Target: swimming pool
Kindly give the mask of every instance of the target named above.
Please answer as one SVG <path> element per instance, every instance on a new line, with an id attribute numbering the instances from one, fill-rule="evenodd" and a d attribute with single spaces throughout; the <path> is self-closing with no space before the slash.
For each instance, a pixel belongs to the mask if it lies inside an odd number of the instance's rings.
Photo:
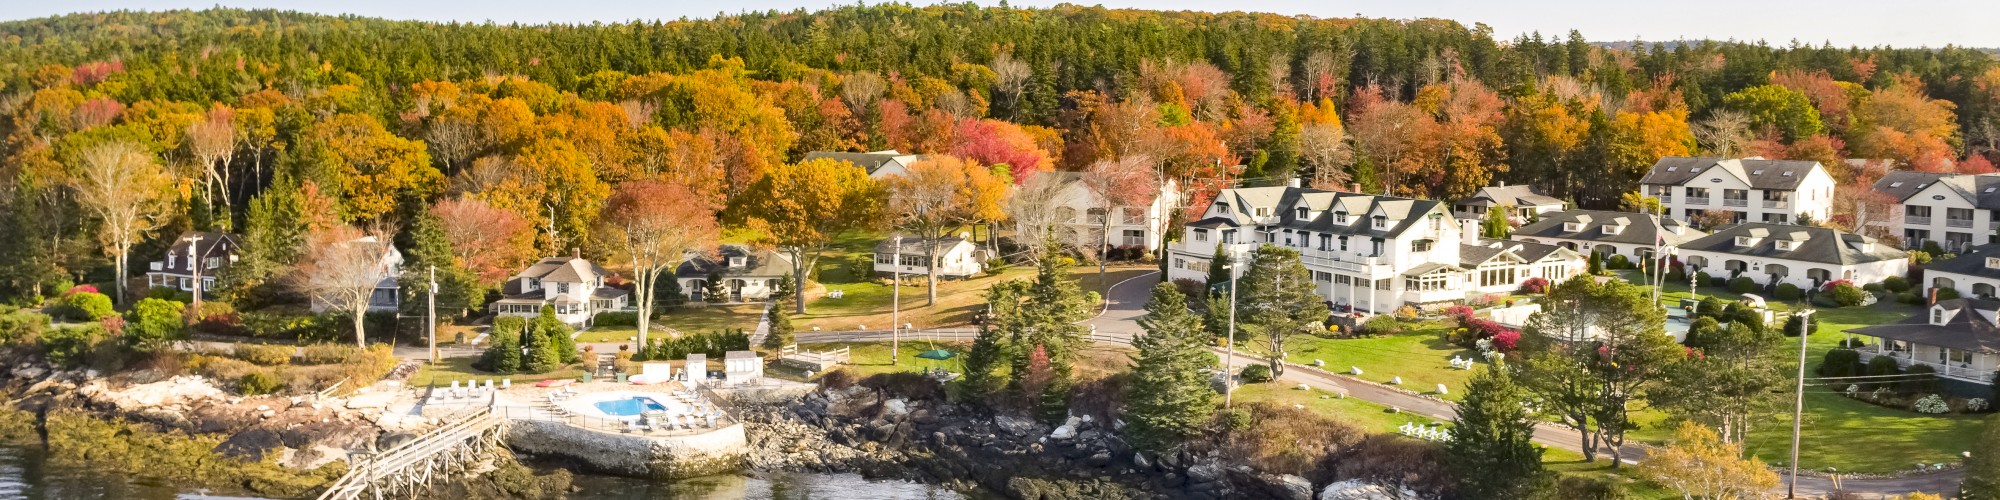
<path id="1" fill-rule="evenodd" d="M 668 407 L 648 397 L 630 397 L 630 398 L 602 401 L 594 403 L 595 408 L 606 415 L 623 417 L 630 416 L 638 416 L 647 411 L 667 411 Z"/>

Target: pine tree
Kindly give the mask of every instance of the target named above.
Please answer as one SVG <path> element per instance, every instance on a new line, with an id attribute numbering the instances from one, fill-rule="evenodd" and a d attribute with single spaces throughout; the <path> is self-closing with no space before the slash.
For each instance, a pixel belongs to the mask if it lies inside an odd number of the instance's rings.
<path id="1" fill-rule="evenodd" d="M 1264 245 L 1256 250 L 1253 261 L 1237 285 L 1238 329 L 1257 333 L 1254 337 L 1267 354 L 1267 362 L 1274 377 L 1284 374 L 1284 353 L 1291 338 L 1325 331 L 1324 323 L 1330 314 L 1324 298 L 1318 294 L 1310 271 L 1303 266 L 1298 250 L 1274 245 Z"/>
<path id="2" fill-rule="evenodd" d="M 512 374 L 520 368 L 522 337 L 527 331 L 526 321 L 518 317 L 501 317 L 495 319 L 489 331 L 487 348 L 479 360 L 475 361 L 474 368 L 500 374 Z"/>
<path id="3" fill-rule="evenodd" d="M 1473 376 L 1467 384 L 1466 397 L 1457 408 L 1452 438 L 1446 445 L 1451 469 L 1457 480 L 1460 492 L 1479 492 L 1481 497 L 1502 498 L 1531 498 L 1547 484 L 1548 476 L 1541 464 L 1542 449 L 1531 441 L 1536 421 L 1525 406 L 1528 400 L 1527 391 L 1515 384 L 1505 366 L 1496 364 Z"/>
<path id="4" fill-rule="evenodd" d="M 1965 467 L 1966 474 L 1961 486 L 1963 498 L 1970 500 L 1991 500 L 2000 499 L 2000 417 L 1988 416 L 1976 444 L 1968 449 L 1974 450 L 1971 457 L 1966 460 Z"/>
<path id="5" fill-rule="evenodd" d="M 486 291 L 472 272 L 458 265 L 440 219 L 428 210 L 418 209 L 412 211 L 412 222 L 398 238 L 397 244 L 405 258 L 399 282 L 403 284 L 403 310 L 406 315 L 421 317 L 428 312 L 429 302 L 426 294 L 434 267 L 438 286 L 436 301 L 440 311 L 440 321 L 483 306 Z"/>
<path id="6" fill-rule="evenodd" d="M 1214 291 L 1228 281 L 1231 276 L 1229 269 L 1232 265 L 1232 259 L 1229 252 L 1225 251 L 1223 245 L 1218 243 L 1210 263 L 1206 282 L 1210 290 Z M 1209 301 L 1215 304 L 1216 301 Z"/>
<path id="7" fill-rule="evenodd" d="M 572 363 L 580 361 L 580 353 L 575 343 L 570 327 L 555 316 L 551 307 L 545 305 L 543 313 L 537 317 L 532 326 L 540 344 L 546 344 L 547 348 L 553 351 L 558 364 Z M 538 348 L 544 347 L 538 344 Z"/>
<path id="8" fill-rule="evenodd" d="M 1507 239 L 1511 230 L 1506 213 L 1506 208 L 1502 206 L 1492 206 L 1481 223 L 1481 237 L 1489 239 Z"/>
<path id="9" fill-rule="evenodd" d="M 778 304 L 771 307 L 767 315 L 769 324 L 768 334 L 761 345 L 767 350 L 777 350 L 794 343 L 794 327 L 789 316 L 782 304 Z"/>
<path id="10" fill-rule="evenodd" d="M 1217 393 L 1211 386 L 1206 370 L 1214 368 L 1216 357 L 1206 349 L 1207 339 L 1199 319 L 1187 310 L 1185 296 L 1170 283 L 1161 283 L 1154 288 L 1151 300 L 1146 307 L 1148 315 L 1140 321 L 1147 333 L 1135 339 L 1132 343 L 1137 350 L 1125 414 L 1135 445 L 1153 451 L 1168 451 L 1198 433 L 1215 411 Z"/>
<path id="11" fill-rule="evenodd" d="M 711 273 L 706 280 L 703 292 L 704 301 L 708 303 L 723 303 L 729 300 L 726 290 L 722 282 L 722 277 L 720 273 Z"/>
<path id="12" fill-rule="evenodd" d="M 1019 336 L 1021 297 L 1026 287 L 1026 281 L 1015 280 L 996 284 L 988 290 L 987 318 L 980 324 L 980 330 L 965 360 L 965 375 L 960 381 L 969 400 L 982 402 L 999 389 L 1004 380 L 997 372 L 1000 367 L 1011 365 L 1014 359 L 1009 356 L 1008 340 Z"/>

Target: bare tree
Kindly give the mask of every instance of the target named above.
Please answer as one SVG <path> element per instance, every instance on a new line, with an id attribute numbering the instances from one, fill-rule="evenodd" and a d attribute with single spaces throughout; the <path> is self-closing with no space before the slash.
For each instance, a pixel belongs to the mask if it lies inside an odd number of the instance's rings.
<path id="1" fill-rule="evenodd" d="M 1301 85 L 1306 100 L 1315 100 L 1332 97 L 1326 94 L 1339 87 L 1341 78 L 1339 63 L 1330 50 L 1318 50 L 1307 55 L 1302 64 Z"/>
<path id="2" fill-rule="evenodd" d="M 460 171 L 452 177 L 448 190 L 453 193 L 470 194 L 480 193 L 502 184 L 515 176 L 519 169 L 510 156 L 490 155 L 474 160 L 469 168 Z"/>
<path id="3" fill-rule="evenodd" d="M 990 67 L 995 73 L 995 89 L 1005 98 L 1012 116 L 1017 117 L 1019 107 L 1020 97 L 1027 83 L 1033 75 L 1033 71 L 1029 64 L 1012 57 L 1011 53 L 1004 52 L 995 56 Z"/>
<path id="4" fill-rule="evenodd" d="M 1105 261 L 1102 257 L 1111 246 L 1109 239 L 1111 222 L 1127 207 L 1136 207 L 1152 203 L 1159 193 L 1159 187 L 1148 156 L 1140 155 L 1113 160 L 1101 160 L 1086 167 L 1079 180 L 1091 197 L 1092 204 L 1102 211 L 1098 229 L 1100 241 L 1095 242 L 1098 248 L 1099 285 L 1105 280 Z"/>
<path id="5" fill-rule="evenodd" d="M 184 137 L 189 151 L 194 157 L 200 169 L 204 194 L 212 200 L 219 199 L 225 208 L 233 206 L 229 190 L 230 166 L 239 138 L 233 120 L 234 110 L 225 106 L 217 106 L 209 111 L 203 118 L 190 123 Z"/>
<path id="6" fill-rule="evenodd" d="M 657 102 L 650 99 L 641 100 L 635 99 L 630 99 L 618 103 L 626 114 L 627 125 L 634 129 L 640 128 L 651 121 L 658 108 Z"/>
<path id="7" fill-rule="evenodd" d="M 1020 243 L 1028 248 L 1033 258 L 1039 259 L 1049 250 L 1051 245 L 1059 241 L 1057 231 L 1069 220 L 1062 211 L 1062 196 L 1070 184 L 1064 174 L 1044 172 L 1034 174 L 1018 185 L 1006 202 L 1006 212 L 1015 223 L 1016 237 Z"/>
<path id="8" fill-rule="evenodd" d="M 719 234 L 713 207 L 707 201 L 709 197 L 697 195 L 686 186 L 653 180 L 643 180 L 624 184 L 605 204 L 601 220 L 611 244 L 631 262 L 638 310 L 638 345 L 646 345 L 658 279 L 674 279 L 669 271 L 677 268 L 690 253 L 704 250 L 716 244 Z"/>
<path id="9" fill-rule="evenodd" d="M 358 347 L 366 347 L 365 317 L 376 290 L 384 280 L 394 277 L 400 262 L 391 243 L 394 231 L 383 227 L 377 227 L 366 230 L 343 225 L 316 232 L 308 237 L 307 246 L 294 279 L 295 288 L 310 297 L 313 302 L 330 310 L 349 313 Z"/>
<path id="10" fill-rule="evenodd" d="M 164 215 L 169 208 L 167 189 L 172 180 L 149 151 L 134 142 L 116 141 L 91 147 L 82 152 L 72 187 L 76 192 L 76 200 L 101 218 L 100 236 L 114 257 L 116 299 L 122 304 L 126 297 L 129 252 L 134 245 L 163 223 Z"/>
<path id="11" fill-rule="evenodd" d="M 486 140 L 485 133 L 471 109 L 460 107 L 446 109 L 430 119 L 424 134 L 424 139 L 433 157 L 444 165 L 444 171 L 448 174 L 458 171 L 460 164 L 477 154 Z"/>
<path id="12" fill-rule="evenodd" d="M 1709 153 L 1725 157 L 1733 157 L 1750 139 L 1749 118 L 1744 114 L 1728 110 L 1715 110 L 1709 118 L 1696 123 L 1691 127 L 1694 134 Z"/>
<path id="13" fill-rule="evenodd" d="M 859 71 L 846 75 L 841 84 L 841 96 L 855 113 L 864 115 L 887 88 L 885 80 L 874 72 L 866 71 Z"/>
<path id="14" fill-rule="evenodd" d="M 1353 154 L 1346 142 L 1344 129 L 1337 123 L 1308 123 L 1302 127 L 1299 138 L 1301 159 L 1312 168 L 1312 186 L 1324 189 L 1332 189 L 1347 184 L 1351 178 L 1345 167 L 1351 162 Z"/>

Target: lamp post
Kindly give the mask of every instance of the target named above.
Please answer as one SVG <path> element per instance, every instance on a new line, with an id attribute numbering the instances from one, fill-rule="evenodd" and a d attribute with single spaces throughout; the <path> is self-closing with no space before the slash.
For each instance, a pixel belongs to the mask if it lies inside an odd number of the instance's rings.
<path id="1" fill-rule="evenodd" d="M 201 315 L 201 300 L 202 290 L 201 275 L 203 260 L 198 244 L 202 237 L 199 232 L 186 238 L 190 243 L 189 262 L 192 273 L 192 313 L 188 319 L 189 324 L 198 322 Z"/>
<path id="2" fill-rule="evenodd" d="M 1797 382 L 1795 390 L 1795 410 L 1793 422 L 1790 465 L 1790 477 L 1787 488 L 1787 499 L 1796 498 L 1796 491 L 1799 467 L 1799 457 L 1803 403 L 1804 376 L 1810 325 L 1809 317 L 1817 311 L 1807 309 L 1793 314 L 1799 317 L 1799 332 L 1800 344 L 1798 361 Z"/>
<path id="3" fill-rule="evenodd" d="M 901 327 L 900 316 L 900 271 L 902 264 L 901 244 L 902 235 L 893 236 L 894 258 L 892 288 L 892 365 L 900 365 L 899 348 L 899 335 Z"/>
<path id="4" fill-rule="evenodd" d="M 427 292 L 427 316 L 426 329 L 431 363 L 435 363 L 439 358 L 435 336 L 435 296 L 438 289 L 438 285 L 435 279 L 435 265 L 429 267 L 428 274 L 429 285 Z"/>
<path id="5" fill-rule="evenodd" d="M 1228 331 L 1225 340 L 1226 359 L 1224 372 L 1225 390 L 1225 408 L 1231 408 L 1233 400 L 1234 377 L 1233 362 L 1234 356 L 1233 341 L 1236 330 L 1236 291 L 1238 278 L 1233 260 L 1231 264 L 1224 265 L 1224 269 L 1228 271 L 1230 276 L 1229 311 Z"/>

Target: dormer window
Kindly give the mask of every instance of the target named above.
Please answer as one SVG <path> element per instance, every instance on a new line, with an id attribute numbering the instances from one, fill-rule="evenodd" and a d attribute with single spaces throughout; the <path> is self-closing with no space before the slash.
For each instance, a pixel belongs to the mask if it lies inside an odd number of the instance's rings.
<path id="1" fill-rule="evenodd" d="M 1606 225 L 1601 228 L 1601 232 L 1604 234 L 1611 235 L 1619 234 L 1622 232 L 1623 226 L 1619 225 Z"/>
<path id="2" fill-rule="evenodd" d="M 1308 209 L 1305 207 L 1297 207 L 1295 210 L 1295 218 L 1302 220 L 1307 219 Z"/>
<path id="3" fill-rule="evenodd" d="M 1266 217 L 1270 216 L 1270 208 L 1266 207 L 1259 207 L 1255 209 L 1255 215 L 1258 217 Z"/>
<path id="4" fill-rule="evenodd" d="M 1787 251 L 1794 250 L 1797 246 L 1797 242 L 1785 240 L 1780 240 L 1775 243 L 1776 250 Z"/>
<path id="5" fill-rule="evenodd" d="M 1931 314 L 1931 324 L 1936 325 L 1942 325 L 1946 324 L 1948 317 L 1943 307 L 1933 307 Z"/>
<path id="6" fill-rule="evenodd" d="M 1383 229 L 1387 227 L 1387 221 L 1386 217 L 1382 216 L 1373 216 L 1373 227 L 1377 229 Z"/>
<path id="7" fill-rule="evenodd" d="M 1901 186 L 1903 183 L 1899 181 L 1897 182 L 1892 182 L 1889 187 L 1893 188 L 1897 188 Z"/>
<path id="8" fill-rule="evenodd" d="M 1348 222 L 1348 213 L 1344 211 L 1339 211 L 1334 213 L 1335 219 L 1335 223 L 1344 224 Z"/>
<path id="9" fill-rule="evenodd" d="M 1745 247 L 1755 246 L 1761 242 L 1761 238 L 1746 236 L 1737 236 L 1735 239 L 1736 246 Z"/>
<path id="10" fill-rule="evenodd" d="M 1578 232 L 1582 230 L 1582 224 L 1577 222 L 1566 222 L 1564 225 L 1564 232 Z"/>
<path id="11" fill-rule="evenodd" d="M 1993 269 L 2000 269 L 2000 257 L 1986 257 L 1986 267 Z"/>
<path id="12" fill-rule="evenodd" d="M 733 268 L 737 268 L 745 266 L 747 260 L 745 257 L 737 256 L 733 256 L 729 258 L 729 267 Z"/>

